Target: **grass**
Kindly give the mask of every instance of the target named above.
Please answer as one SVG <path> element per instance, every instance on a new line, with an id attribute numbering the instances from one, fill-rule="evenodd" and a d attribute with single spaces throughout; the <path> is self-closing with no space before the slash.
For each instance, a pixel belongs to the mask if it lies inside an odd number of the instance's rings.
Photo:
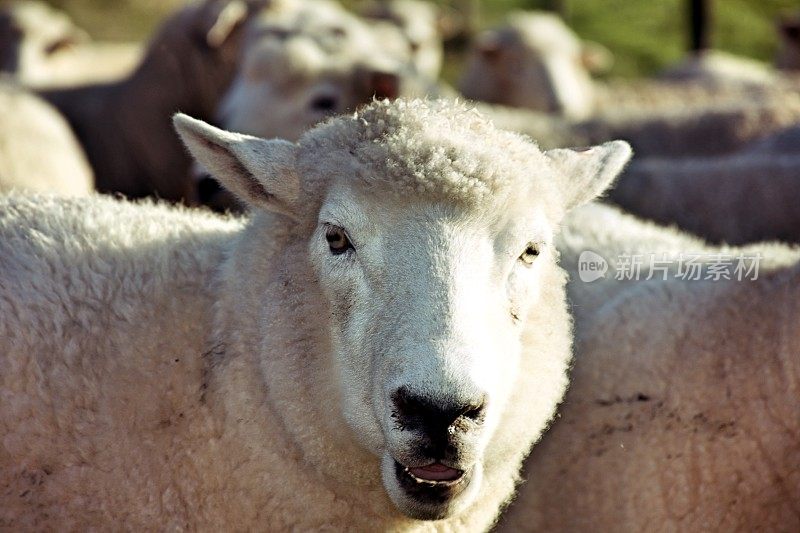
<path id="1" fill-rule="evenodd" d="M 463 11 L 466 6 L 477 6 L 477 26 L 486 27 L 500 23 L 507 13 L 516 9 L 545 9 L 560 5 L 567 23 L 582 37 L 603 44 L 614 53 L 616 60 L 610 76 L 629 77 L 650 75 L 683 57 L 688 43 L 688 22 L 686 16 L 686 0 L 438 0 L 438 3 Z M 778 45 L 774 22 L 778 15 L 798 8 L 797 0 L 713 0 L 712 43 L 715 48 L 770 62 Z M 138 40 L 146 38 L 163 18 L 183 2 L 179 0 L 47 0 L 52 4 L 70 13 L 79 25 L 85 28 L 98 39 L 123 40 Z M 457 76 L 461 54 L 453 54 L 453 64 L 446 70 L 445 77 L 452 81 Z M 357 6 L 362 0 L 344 0 L 349 7 Z"/>

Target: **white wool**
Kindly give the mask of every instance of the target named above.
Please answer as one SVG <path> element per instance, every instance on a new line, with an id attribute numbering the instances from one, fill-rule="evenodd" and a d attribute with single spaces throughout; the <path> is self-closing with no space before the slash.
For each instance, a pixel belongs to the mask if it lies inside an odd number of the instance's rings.
<path id="1" fill-rule="evenodd" d="M 54 108 L 33 94 L 8 83 L 0 83 L 0 106 L 5 112 L 0 113 L 0 192 L 5 193 L 11 190 L 32 191 L 71 196 L 89 195 L 93 188 L 93 175 L 85 156 L 67 123 Z"/>
<path id="2" fill-rule="evenodd" d="M 569 220 L 558 249 L 575 257 L 583 249 L 591 249 L 612 258 L 622 251 L 634 254 L 664 253 L 675 261 L 678 252 L 763 254 L 757 280 L 684 281 L 671 276 L 668 280 L 584 283 L 577 278 L 576 265 L 564 256 L 563 265 L 571 272 L 570 295 L 575 310 L 583 309 L 576 321 L 578 343 L 572 383 L 557 420 L 527 460 L 521 492 L 501 520 L 498 531 L 646 530 L 651 528 L 696 530 L 739 528 L 795 529 L 800 526 L 797 430 L 798 393 L 800 385 L 800 337 L 797 326 L 800 316 L 800 249 L 776 244 L 761 244 L 739 249 L 709 246 L 670 230 L 641 222 L 608 207 L 596 205 L 579 210 Z"/>

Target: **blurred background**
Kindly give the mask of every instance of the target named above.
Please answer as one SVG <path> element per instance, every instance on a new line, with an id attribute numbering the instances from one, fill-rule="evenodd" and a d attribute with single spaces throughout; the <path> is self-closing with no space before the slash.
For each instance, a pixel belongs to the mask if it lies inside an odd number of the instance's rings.
<path id="1" fill-rule="evenodd" d="M 473 28 L 480 29 L 498 24 L 507 12 L 514 9 L 540 9 L 557 11 L 580 37 L 605 45 L 614 54 L 615 62 L 606 77 L 634 77 L 651 75 L 683 58 L 690 42 L 689 17 L 686 0 L 441 0 L 432 2 L 465 17 Z M 739 55 L 772 62 L 779 42 L 774 23 L 778 17 L 800 8 L 800 0 L 708 0 L 710 14 L 709 27 L 710 47 Z M 94 39 L 117 41 L 144 40 L 167 15 L 187 1 L 183 0 L 47 0 L 48 4 L 59 8 L 70 14 L 79 27 L 86 29 Z M 456 42 L 449 45 L 442 78 L 453 83 L 461 69 L 463 50 Z M 354 9 L 364 2 L 360 0 L 343 0 L 343 4 Z"/>

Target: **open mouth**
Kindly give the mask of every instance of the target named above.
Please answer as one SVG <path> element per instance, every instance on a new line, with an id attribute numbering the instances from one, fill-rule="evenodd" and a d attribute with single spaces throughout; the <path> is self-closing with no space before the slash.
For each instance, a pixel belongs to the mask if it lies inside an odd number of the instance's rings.
<path id="1" fill-rule="evenodd" d="M 461 470 L 458 470 L 437 462 L 432 464 L 420 467 L 403 467 L 403 473 L 418 483 L 432 485 L 451 485 L 459 483 L 464 476 L 465 472 Z"/>
<path id="2" fill-rule="evenodd" d="M 439 463 L 435 463 L 420 467 L 406 467 L 395 460 L 395 476 L 400 486 L 407 495 L 417 501 L 429 505 L 441 505 L 445 504 L 463 492 L 469 484 L 471 471 L 458 470 Z"/>

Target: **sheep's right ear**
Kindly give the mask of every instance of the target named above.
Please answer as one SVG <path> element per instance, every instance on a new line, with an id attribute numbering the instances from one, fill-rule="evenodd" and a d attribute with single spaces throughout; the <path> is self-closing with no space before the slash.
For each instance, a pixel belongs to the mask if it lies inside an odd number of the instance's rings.
<path id="1" fill-rule="evenodd" d="M 173 119 L 174 125 L 182 140 L 196 160 L 208 169 L 215 178 L 243 201 L 250 205 L 281 213 L 296 219 L 296 206 L 300 189 L 299 179 L 294 168 L 297 146 L 290 142 L 278 139 L 268 140 L 222 130 L 178 112 Z"/>
<path id="2" fill-rule="evenodd" d="M 545 152 L 545 156 L 549 159 L 557 173 L 562 187 L 562 192 L 567 210 L 574 208 L 595 198 L 604 192 L 622 171 L 632 155 L 632 149 L 627 142 L 618 140 L 586 148 L 573 148 L 553 149 Z"/>

